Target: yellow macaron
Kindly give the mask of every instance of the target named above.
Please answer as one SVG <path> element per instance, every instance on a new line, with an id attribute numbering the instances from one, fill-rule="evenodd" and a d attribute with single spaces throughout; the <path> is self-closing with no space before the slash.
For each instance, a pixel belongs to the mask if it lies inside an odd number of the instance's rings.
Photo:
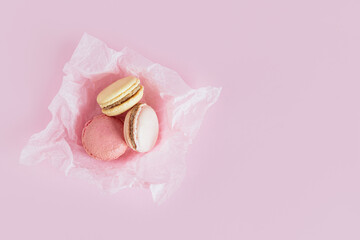
<path id="1" fill-rule="evenodd" d="M 99 93 L 97 97 L 97 101 L 102 110 L 103 113 L 109 116 L 115 116 L 120 114 L 126 111 L 132 107 L 140 101 L 143 95 L 144 87 L 140 84 L 140 80 L 133 76 L 129 76 L 118 80 L 108 86 Z"/>

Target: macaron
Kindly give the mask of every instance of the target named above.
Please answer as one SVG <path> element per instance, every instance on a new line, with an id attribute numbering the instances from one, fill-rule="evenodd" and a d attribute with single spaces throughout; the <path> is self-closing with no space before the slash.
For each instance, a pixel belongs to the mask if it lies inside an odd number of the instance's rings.
<path id="1" fill-rule="evenodd" d="M 108 86 L 99 93 L 97 97 L 97 101 L 102 110 L 102 112 L 108 116 L 115 116 L 120 114 L 126 111 L 132 107 L 141 100 L 144 91 L 144 87 L 140 83 L 139 79 L 133 76 L 129 76 L 118 80 Z"/>
<path id="2" fill-rule="evenodd" d="M 82 134 L 82 143 L 85 150 L 90 156 L 96 159 L 106 161 L 113 160 L 119 158 L 126 151 L 127 147 L 126 143 L 123 136 L 123 123 L 118 119 L 101 114 L 101 115 L 96 116 L 91 120 L 86 123 L 83 129 Z"/>
<path id="3" fill-rule="evenodd" d="M 137 103 L 131 110 L 127 112 L 125 119 L 124 126 L 124 137 L 127 144 L 130 148 L 138 152 L 147 152 L 151 150 L 154 146 L 156 142 L 158 137 L 159 127 L 158 119 L 155 111 L 151 107 L 144 103 Z"/>

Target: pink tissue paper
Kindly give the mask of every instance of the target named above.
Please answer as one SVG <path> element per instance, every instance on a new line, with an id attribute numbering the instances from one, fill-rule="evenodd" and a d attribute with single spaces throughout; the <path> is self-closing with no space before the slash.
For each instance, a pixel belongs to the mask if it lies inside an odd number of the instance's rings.
<path id="1" fill-rule="evenodd" d="M 114 193 L 123 188 L 133 187 L 149 188 L 156 203 L 161 203 L 169 197 L 180 185 L 185 175 L 185 154 L 200 127 L 205 114 L 209 107 L 216 102 L 221 92 L 221 88 L 207 87 L 196 89 L 190 88 L 175 71 L 152 62 L 129 48 L 125 48 L 119 52 L 109 48 L 101 41 L 85 33 L 81 39 L 70 60 L 64 67 L 65 74 L 59 91 L 49 105 L 49 109 L 52 115 L 52 119 L 44 130 L 31 136 L 30 140 L 21 152 L 20 163 L 27 165 L 33 165 L 45 161 L 49 161 L 67 175 L 75 175 L 89 180 L 108 192 Z M 151 151 L 144 154 L 136 153 L 129 148 L 125 154 L 116 160 L 108 162 L 99 161 L 88 156 L 81 145 L 81 134 L 84 124 L 94 116 L 102 113 L 96 101 L 97 94 L 105 87 L 118 79 L 130 75 L 138 76 L 145 89 L 142 101 L 153 107 L 158 115 L 160 131 L 157 143 Z"/>

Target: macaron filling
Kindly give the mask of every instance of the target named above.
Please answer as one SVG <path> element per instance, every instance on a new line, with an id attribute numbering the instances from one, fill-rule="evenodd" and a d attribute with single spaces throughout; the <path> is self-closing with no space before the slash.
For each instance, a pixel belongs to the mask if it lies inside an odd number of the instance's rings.
<path id="1" fill-rule="evenodd" d="M 130 93 L 124 96 L 124 97 L 117 101 L 107 106 L 102 108 L 102 109 L 107 110 L 113 108 L 122 104 L 128 100 L 133 96 L 137 94 L 140 90 L 141 89 L 141 85 L 139 84 L 138 86 L 133 89 Z"/>
<path id="2" fill-rule="evenodd" d="M 133 108 L 130 115 L 129 124 L 129 138 L 131 146 L 131 148 L 136 149 L 137 147 L 135 137 L 136 133 L 135 132 L 135 127 L 137 116 L 140 111 L 141 107 L 144 104 L 138 103 Z"/>

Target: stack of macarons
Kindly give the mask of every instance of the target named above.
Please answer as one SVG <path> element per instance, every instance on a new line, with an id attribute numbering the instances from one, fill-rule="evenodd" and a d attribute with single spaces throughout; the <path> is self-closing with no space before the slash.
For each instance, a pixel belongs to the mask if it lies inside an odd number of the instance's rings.
<path id="1" fill-rule="evenodd" d="M 144 92 L 144 87 L 140 84 L 140 80 L 132 75 L 118 80 L 109 85 L 100 92 L 97 97 L 97 101 L 102 110 L 103 114 L 96 116 L 85 124 L 82 133 L 82 143 L 85 150 L 90 156 L 97 159 L 107 161 L 116 159 L 125 153 L 128 147 L 137 152 L 148 152 L 153 148 L 157 140 L 159 129 L 158 119 L 155 111 L 148 105 L 140 102 Z M 127 111 L 124 123 L 114 116 L 119 115 Z"/>

